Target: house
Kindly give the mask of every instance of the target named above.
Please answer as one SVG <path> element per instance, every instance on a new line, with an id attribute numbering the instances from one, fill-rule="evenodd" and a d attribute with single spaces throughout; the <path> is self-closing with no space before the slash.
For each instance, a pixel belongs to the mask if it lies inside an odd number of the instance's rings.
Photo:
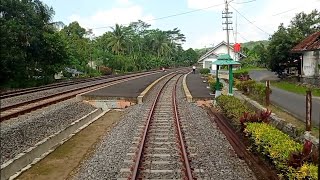
<path id="1" fill-rule="evenodd" d="M 291 51 L 294 53 L 299 53 L 301 56 L 301 73 L 302 81 L 309 84 L 313 84 L 319 86 L 320 86 L 320 62 L 319 58 L 320 46 L 320 31 L 312 34 L 307 37 L 302 41 L 300 43 L 293 47 Z"/>
<path id="2" fill-rule="evenodd" d="M 216 61 L 219 55 L 228 53 L 228 46 L 226 42 L 224 41 L 223 41 L 217 45 L 210 50 L 202 56 L 199 58 L 198 63 L 199 64 L 203 67 L 201 68 L 208 68 L 214 70 L 216 70 L 216 65 L 213 65 L 212 62 Z M 247 57 L 244 54 L 240 53 L 236 54 L 234 51 L 234 48 L 230 45 L 229 44 L 230 56 L 236 61 L 240 61 L 243 57 Z"/>

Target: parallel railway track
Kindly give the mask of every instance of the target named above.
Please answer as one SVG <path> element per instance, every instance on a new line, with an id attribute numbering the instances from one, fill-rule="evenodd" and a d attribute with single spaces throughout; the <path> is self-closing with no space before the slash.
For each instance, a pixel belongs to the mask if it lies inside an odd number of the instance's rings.
<path id="1" fill-rule="evenodd" d="M 151 72 L 146 73 L 142 73 L 131 75 L 122 76 L 113 78 L 107 79 L 104 81 L 100 81 L 94 84 L 88 85 L 86 85 L 80 88 L 69 89 L 69 90 L 57 93 L 44 97 L 42 97 L 26 101 L 11 105 L 3 107 L 1 107 L 0 111 L 1 111 L 0 115 L 1 115 L 0 121 L 4 121 L 32 111 L 37 109 L 51 105 L 61 101 L 75 97 L 78 94 L 82 93 L 96 89 L 113 85 L 123 82 L 146 76 L 157 73 L 157 72 Z"/>
<path id="2" fill-rule="evenodd" d="M 165 83 L 155 98 L 147 117 L 144 121 L 144 125 L 138 131 L 139 137 L 135 137 L 133 142 L 136 146 L 136 151 L 133 153 L 134 159 L 129 168 L 123 168 L 121 171 L 121 177 L 131 179 L 194 179 L 194 175 L 190 166 L 187 147 L 185 141 L 186 141 L 184 135 L 181 125 L 176 98 L 176 88 L 178 80 L 181 75 L 172 75 Z"/>

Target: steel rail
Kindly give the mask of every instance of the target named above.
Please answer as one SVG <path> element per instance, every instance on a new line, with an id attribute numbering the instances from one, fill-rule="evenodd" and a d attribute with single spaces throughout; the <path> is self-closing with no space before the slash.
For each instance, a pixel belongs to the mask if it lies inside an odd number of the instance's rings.
<path id="1" fill-rule="evenodd" d="M 139 149 L 137 153 L 137 158 L 135 159 L 135 163 L 132 170 L 131 177 L 130 179 L 134 180 L 138 179 L 139 171 L 140 164 L 142 160 L 144 147 L 146 142 L 146 138 L 149 128 L 150 123 L 154 113 L 154 110 L 161 94 L 163 90 L 166 85 L 175 75 L 173 75 L 173 76 L 169 78 L 161 88 L 159 92 L 157 93 L 156 98 L 152 105 L 148 115 L 147 120 L 140 144 Z"/>
<path id="2" fill-rule="evenodd" d="M 36 87 L 27 88 L 13 91 L 5 92 L 1 93 L 0 96 L 1 99 L 8 98 L 12 97 L 26 94 L 35 92 L 47 90 L 49 89 L 62 87 L 74 85 L 79 84 L 96 81 L 101 80 L 106 80 L 114 78 L 129 76 L 135 74 L 137 75 L 142 74 L 152 73 L 156 72 L 160 72 L 160 70 L 156 70 L 158 71 L 145 72 L 139 73 L 129 73 L 125 75 L 119 75 L 121 76 L 115 75 L 109 75 L 98 77 L 91 78 L 85 79 L 79 79 L 72 81 L 60 82 L 46 85 L 42 86 Z"/>
<path id="3" fill-rule="evenodd" d="M 124 77 L 116 79 L 114 79 L 108 82 L 98 83 L 94 85 L 86 86 L 85 87 L 85 88 L 74 89 L 59 93 L 45 97 L 39 98 L 35 100 L 33 100 L 10 106 L 10 108 L 7 107 L 1 108 L 1 115 L 0 122 L 7 120 L 32 111 L 55 103 L 69 99 L 76 96 L 77 94 L 103 87 L 114 85 L 123 82 L 143 77 L 148 75 L 150 74 L 145 74 L 141 75 L 136 75 L 128 77 Z M 5 113 L 8 111 L 10 113 Z"/>
<path id="4" fill-rule="evenodd" d="M 181 76 L 181 74 L 175 84 L 174 88 L 172 92 L 172 100 L 174 112 L 174 117 L 176 125 L 177 133 L 179 137 L 180 150 L 182 151 L 182 157 L 184 168 L 184 169 L 187 179 L 191 180 L 192 179 L 193 179 L 192 171 L 190 165 L 188 155 L 186 150 L 186 146 L 184 142 L 184 137 L 182 133 L 180 122 L 179 112 L 176 100 L 176 88 L 178 81 Z"/>

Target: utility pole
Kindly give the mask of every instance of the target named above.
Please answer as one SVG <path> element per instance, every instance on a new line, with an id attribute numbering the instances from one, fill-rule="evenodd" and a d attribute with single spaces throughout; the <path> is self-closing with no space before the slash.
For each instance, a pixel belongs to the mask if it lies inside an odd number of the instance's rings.
<path id="1" fill-rule="evenodd" d="M 228 20 L 233 17 L 231 16 L 232 12 L 229 12 L 228 3 L 229 3 L 228 0 L 225 0 L 225 9 L 222 13 L 222 18 L 225 19 L 225 22 L 221 23 L 226 25 L 226 27 L 222 29 L 227 31 L 227 45 L 228 55 L 230 55 L 229 42 L 229 30 L 233 30 L 231 26 L 228 26 L 232 24 L 232 21 Z"/>

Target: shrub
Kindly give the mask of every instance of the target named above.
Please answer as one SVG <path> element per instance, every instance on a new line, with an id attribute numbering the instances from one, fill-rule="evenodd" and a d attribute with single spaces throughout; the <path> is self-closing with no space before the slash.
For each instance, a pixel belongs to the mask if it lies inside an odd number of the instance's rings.
<path id="1" fill-rule="evenodd" d="M 271 159 L 274 164 L 275 164 L 276 168 L 288 176 L 289 173 L 291 175 L 296 173 L 293 167 L 288 166 L 288 161 L 291 154 L 298 151 L 300 152 L 302 150 L 303 146 L 293 140 L 286 134 L 282 132 L 274 127 L 264 123 L 247 123 L 247 126 L 244 132 L 248 135 L 253 142 L 256 148 L 256 150 L 260 152 Z"/>
<path id="2" fill-rule="evenodd" d="M 237 70 L 233 72 L 233 74 L 234 78 L 239 79 L 240 79 L 241 76 L 247 76 L 248 74 L 248 70 Z"/>
<path id="3" fill-rule="evenodd" d="M 102 75 L 111 75 L 112 73 L 112 69 L 108 67 L 104 66 L 100 66 L 99 69 Z"/>
<path id="4" fill-rule="evenodd" d="M 220 106 L 224 113 L 228 118 L 233 118 L 240 126 L 240 124 L 239 120 L 243 113 L 246 112 L 254 112 L 249 108 L 242 102 L 238 99 L 232 96 L 220 95 L 216 100 L 217 104 Z"/>
<path id="5" fill-rule="evenodd" d="M 200 73 L 203 74 L 209 74 L 210 73 L 210 69 L 206 68 L 202 68 L 204 69 L 200 69 Z"/>
<path id="6" fill-rule="evenodd" d="M 296 179 L 300 180 L 305 179 L 317 180 L 318 178 L 318 166 L 317 166 L 313 164 L 312 164 L 307 163 L 303 164 L 301 168 L 297 169 L 292 168 L 290 167 L 287 174 L 288 179 Z"/>
<path id="7" fill-rule="evenodd" d="M 240 122 L 242 126 L 245 126 L 245 123 L 251 123 L 255 122 L 260 123 L 264 122 L 265 123 L 269 123 L 270 121 L 269 116 L 270 118 L 271 113 L 272 112 L 267 109 L 268 110 L 264 111 L 256 112 L 255 114 L 251 114 L 248 112 L 244 112 L 242 117 L 240 118 Z"/>
<path id="8" fill-rule="evenodd" d="M 237 89 L 244 92 L 245 93 L 249 93 L 253 88 L 255 84 L 256 84 L 254 80 L 249 80 L 247 81 L 236 81 L 235 85 Z"/>
<path id="9" fill-rule="evenodd" d="M 209 83 L 210 89 L 212 92 L 215 92 L 217 89 L 216 90 L 217 82 L 215 81 L 211 83 Z M 223 89 L 223 85 L 220 81 L 219 83 L 219 87 L 221 87 L 217 90 L 221 91 Z"/>

